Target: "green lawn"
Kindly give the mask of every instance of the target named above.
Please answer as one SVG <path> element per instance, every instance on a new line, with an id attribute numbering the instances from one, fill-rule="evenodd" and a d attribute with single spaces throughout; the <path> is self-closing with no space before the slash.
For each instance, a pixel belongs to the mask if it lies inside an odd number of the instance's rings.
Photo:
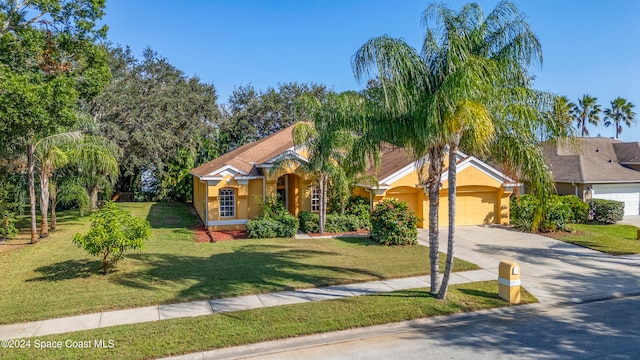
<path id="1" fill-rule="evenodd" d="M 429 269 L 428 249 L 422 246 L 400 247 L 384 247 L 362 238 L 301 240 L 287 239 L 243 240 L 214 243 L 195 243 L 192 228 L 197 222 L 189 205 L 178 203 L 125 203 L 119 205 L 139 216 L 147 218 L 152 226 L 152 236 L 141 253 L 132 252 L 118 266 L 115 272 L 106 276 L 98 274 L 101 268 L 99 259 L 86 254 L 71 243 L 72 234 L 88 230 L 88 217 L 80 218 L 70 213 L 63 214 L 58 228 L 46 239 L 35 245 L 29 245 L 16 250 L 0 252 L 0 288 L 4 292 L 0 299 L 0 323 L 14 323 L 110 310 L 277 291 L 295 288 L 303 288 L 428 274 Z M 477 269 L 475 265 L 457 259 L 454 271 Z"/>
<path id="2" fill-rule="evenodd" d="M 640 240 L 637 240 L 637 227 L 629 225 L 603 225 L 581 224 L 575 224 L 576 232 L 572 233 L 555 233 L 551 236 L 562 241 L 563 241 L 606 253 L 614 255 L 636 254 L 640 253 Z"/>
<path id="3" fill-rule="evenodd" d="M 0 357 L 8 359 L 59 358 L 76 358 L 111 359 L 116 358 L 139 359 L 154 358 L 304 335 L 395 322 L 399 321 L 499 307 L 509 305 L 497 297 L 498 281 L 489 281 L 450 286 L 448 301 L 443 302 L 428 295 L 427 289 L 416 289 L 356 297 L 259 309 L 230 313 L 119 326 L 58 335 L 45 336 L 31 339 L 30 348 L 22 349 L 0 349 Z M 80 349 L 66 348 L 66 341 L 90 342 L 93 347 L 94 339 L 112 340 L 113 348 L 108 349 L 100 348 Z M 35 350 L 35 339 L 39 341 L 62 341 L 63 349 Z M 523 289 L 522 303 L 533 303 L 537 300 Z"/>

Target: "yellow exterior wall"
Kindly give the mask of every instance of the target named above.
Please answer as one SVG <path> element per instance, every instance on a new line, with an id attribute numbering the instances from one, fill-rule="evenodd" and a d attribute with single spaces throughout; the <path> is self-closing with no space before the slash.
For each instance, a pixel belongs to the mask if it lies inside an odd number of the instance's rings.
<path id="1" fill-rule="evenodd" d="M 262 210 L 260 205 L 263 198 L 263 179 L 257 179 L 255 180 L 249 180 L 248 187 L 248 218 L 252 219 L 261 214 L 261 210 Z"/>
<path id="2" fill-rule="evenodd" d="M 263 179 L 255 179 L 246 181 L 240 183 L 231 176 L 227 175 L 215 185 L 208 185 L 208 221 L 241 220 L 250 220 L 261 214 L 260 204 L 263 199 Z M 269 169 L 264 169 L 267 175 L 265 185 L 267 197 L 277 195 L 277 178 L 287 174 L 289 190 L 287 195 L 289 211 L 296 216 L 301 211 L 311 211 L 310 187 L 316 183 L 305 175 L 301 167 L 295 164 L 291 165 L 269 175 Z M 234 217 L 220 217 L 218 197 L 219 191 L 224 188 L 233 188 L 236 196 L 236 212 Z M 246 229 L 245 224 L 235 224 L 233 225 L 220 225 L 210 226 L 210 230 L 239 230 Z M 198 194 L 200 198 L 205 199 L 206 183 L 195 179 L 194 186 L 196 181 L 202 184 Z M 201 202 L 199 213 L 204 219 L 204 202 Z"/>
<path id="3" fill-rule="evenodd" d="M 463 225 L 496 223 L 509 224 L 509 199 L 511 192 L 505 191 L 500 182 L 473 166 L 469 166 L 457 174 L 457 198 L 456 225 Z M 253 219 L 261 213 L 260 203 L 263 198 L 263 179 L 248 180 L 241 185 L 229 175 L 215 185 L 208 185 L 194 177 L 194 206 L 201 218 L 205 218 L 205 201 L 208 207 L 208 221 Z M 287 195 L 289 211 L 296 217 L 300 211 L 311 211 L 311 187 L 317 183 L 306 175 L 298 164 L 292 163 L 281 170 L 264 169 L 266 177 L 265 185 L 267 197 L 277 195 L 277 178 L 287 174 L 289 190 Z M 418 226 L 424 228 L 428 227 L 429 202 L 427 194 L 418 186 L 419 180 L 416 172 L 413 171 L 389 185 L 392 186 L 381 195 L 371 194 L 364 188 L 356 187 L 353 194 L 372 200 L 374 204 L 386 198 L 395 198 L 401 201 L 406 201 L 422 220 Z M 234 218 L 219 218 L 218 197 L 219 189 L 234 188 L 236 196 L 236 213 Z M 448 226 L 448 205 L 447 194 L 448 183 L 446 180 L 442 185 L 440 193 L 439 226 Z M 246 229 L 245 224 L 225 225 L 212 226 L 212 230 L 225 230 Z"/>
<path id="4" fill-rule="evenodd" d="M 511 192 L 504 191 L 503 184 L 475 167 L 470 166 L 457 173 L 456 182 L 457 191 L 456 212 L 456 225 L 505 224 L 509 224 L 509 199 Z M 417 225 L 422 228 L 428 228 L 429 201 L 428 196 L 420 187 L 416 186 L 419 182 L 417 173 L 414 171 L 390 184 L 391 188 L 380 195 L 375 195 L 373 199 L 374 204 L 386 198 L 395 198 L 408 204 L 423 221 Z M 439 226 L 448 226 L 448 181 L 444 181 L 441 186 L 438 217 Z M 368 198 L 368 194 L 364 188 L 356 188 L 354 194 Z"/>
<path id="5" fill-rule="evenodd" d="M 193 176 L 193 187 L 194 191 L 193 196 L 193 204 L 195 209 L 201 220 L 205 221 L 205 210 L 207 205 L 206 188 L 207 185 L 206 182 L 200 181 L 197 177 Z"/>
<path id="6" fill-rule="evenodd" d="M 457 173 L 456 182 L 456 187 L 469 186 L 486 186 L 496 188 L 496 189 L 501 187 L 502 183 L 489 176 L 480 170 L 474 167 L 470 166 Z M 442 185 L 442 189 L 448 188 L 448 181 L 444 181 Z"/>

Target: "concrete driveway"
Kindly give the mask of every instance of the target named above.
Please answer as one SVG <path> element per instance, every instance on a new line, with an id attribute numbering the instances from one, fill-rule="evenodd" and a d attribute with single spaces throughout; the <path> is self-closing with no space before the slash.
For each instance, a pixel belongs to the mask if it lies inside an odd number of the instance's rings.
<path id="1" fill-rule="evenodd" d="M 626 215 L 628 216 L 624 216 L 623 220 L 618 223 L 622 224 L 626 224 L 631 225 L 638 227 L 640 227 L 640 215 Z"/>
<path id="2" fill-rule="evenodd" d="M 538 235 L 525 233 L 503 226 L 465 226 L 456 228 L 455 256 L 472 262 L 497 275 L 500 260 L 511 260 L 520 264 L 521 270 L 522 286 L 535 295 L 541 302 L 550 301 L 570 301 L 577 302 L 619 294 L 640 293 L 640 256 L 612 256 Z M 446 252 L 447 228 L 440 228 L 440 251 Z M 428 230 L 419 229 L 419 243 L 428 246 Z"/>

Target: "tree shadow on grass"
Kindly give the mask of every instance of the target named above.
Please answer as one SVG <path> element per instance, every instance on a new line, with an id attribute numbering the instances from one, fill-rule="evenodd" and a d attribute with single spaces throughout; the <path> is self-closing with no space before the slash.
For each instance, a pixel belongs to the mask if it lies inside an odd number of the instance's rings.
<path id="1" fill-rule="evenodd" d="M 201 257 L 189 255 L 165 254 L 132 254 L 127 256 L 151 265 L 145 269 L 123 277 L 115 277 L 114 280 L 123 285 L 149 291 L 158 289 L 179 288 L 174 298 L 166 299 L 165 303 L 219 298 L 313 287 L 334 285 L 362 281 L 377 280 L 383 278 L 382 274 L 363 269 L 329 265 L 323 259 L 341 254 L 328 251 L 322 251 L 294 248 L 284 245 L 273 245 L 247 244 L 232 248 L 227 252 Z"/>
<path id="2" fill-rule="evenodd" d="M 384 246 L 374 241 L 369 237 L 353 237 L 341 236 L 341 237 L 334 238 L 338 241 L 351 244 L 363 246 Z"/>
<path id="3" fill-rule="evenodd" d="M 194 210 L 189 204 L 172 201 L 168 202 L 152 203 L 146 219 L 153 228 L 187 228 L 198 224 L 199 222 Z"/>
<path id="4" fill-rule="evenodd" d="M 476 297 L 480 297 L 492 299 L 499 299 L 499 298 L 498 294 L 479 290 L 461 288 L 457 290 L 465 294 Z"/>
<path id="5" fill-rule="evenodd" d="M 93 275 L 97 275 L 102 267 L 102 262 L 97 260 L 84 260 L 69 260 L 39 267 L 34 270 L 42 276 L 40 276 L 26 280 L 27 282 L 44 281 L 56 281 L 67 280 L 91 277 Z"/>

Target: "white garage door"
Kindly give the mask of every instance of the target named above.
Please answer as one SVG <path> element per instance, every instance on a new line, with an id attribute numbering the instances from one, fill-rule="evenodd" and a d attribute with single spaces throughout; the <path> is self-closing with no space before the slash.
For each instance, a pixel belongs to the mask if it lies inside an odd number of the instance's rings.
<path id="1" fill-rule="evenodd" d="M 640 215 L 640 185 L 630 184 L 610 185 L 592 185 L 593 193 L 593 198 L 620 201 L 625 203 L 625 215 Z"/>

